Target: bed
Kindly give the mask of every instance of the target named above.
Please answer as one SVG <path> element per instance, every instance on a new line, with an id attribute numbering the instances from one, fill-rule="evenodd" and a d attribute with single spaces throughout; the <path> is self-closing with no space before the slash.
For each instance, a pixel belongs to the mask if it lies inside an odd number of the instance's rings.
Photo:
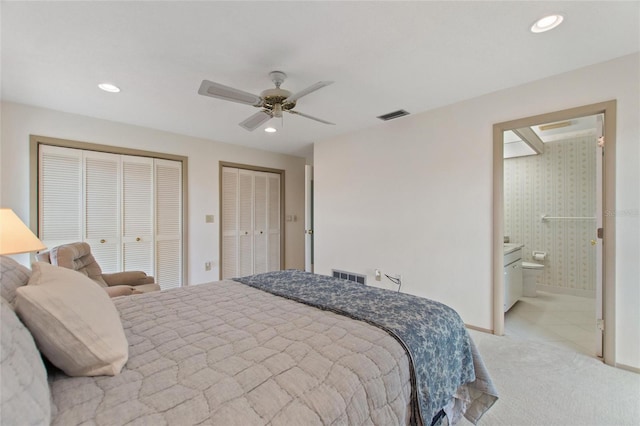
<path id="1" fill-rule="evenodd" d="M 475 424 L 498 397 L 487 372 L 457 313 L 437 302 L 328 277 L 296 271 L 282 271 L 158 292 L 110 299 L 117 311 L 128 346 L 127 362 L 115 376 L 72 377 L 64 373 L 27 347 L 34 342 L 14 311 L 16 289 L 29 283 L 30 270 L 5 257 L 2 261 L 2 424 L 18 423 L 65 425 L 85 424 L 106 425 L 263 425 L 365 424 L 386 425 L 413 424 L 417 425 L 454 424 L 463 416 Z"/>

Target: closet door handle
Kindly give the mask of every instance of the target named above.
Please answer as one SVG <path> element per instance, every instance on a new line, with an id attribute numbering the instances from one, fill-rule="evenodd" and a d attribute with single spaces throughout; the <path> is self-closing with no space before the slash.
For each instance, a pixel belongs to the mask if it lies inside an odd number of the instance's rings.
<path id="1" fill-rule="evenodd" d="M 101 239 L 100 242 L 100 243 L 104 243 L 107 241 L 105 239 Z"/>
<path id="2" fill-rule="evenodd" d="M 141 239 L 142 238 L 138 237 L 136 239 L 137 242 L 141 241 Z"/>

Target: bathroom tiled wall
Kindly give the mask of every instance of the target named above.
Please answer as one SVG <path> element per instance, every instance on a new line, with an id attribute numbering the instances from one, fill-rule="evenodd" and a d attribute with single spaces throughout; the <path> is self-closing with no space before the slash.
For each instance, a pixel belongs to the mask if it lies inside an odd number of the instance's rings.
<path id="1" fill-rule="evenodd" d="M 511 242 L 524 244 L 523 257 L 524 261 L 532 261 L 532 250 L 547 252 L 544 274 L 538 282 L 539 288 L 551 291 L 586 296 L 595 296 L 595 250 L 590 241 L 596 237 L 596 220 L 557 220 L 541 221 L 541 215 L 557 217 L 595 217 L 596 207 L 596 154 L 599 150 L 596 145 L 595 131 L 589 131 L 563 139 L 559 139 L 545 143 L 545 152 L 539 155 L 504 160 L 505 235 L 509 236 Z"/>

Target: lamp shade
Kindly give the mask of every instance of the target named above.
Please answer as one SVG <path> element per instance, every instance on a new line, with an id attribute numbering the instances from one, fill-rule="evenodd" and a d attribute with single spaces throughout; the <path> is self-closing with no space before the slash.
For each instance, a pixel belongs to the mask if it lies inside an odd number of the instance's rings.
<path id="1" fill-rule="evenodd" d="M 11 209 L 5 208 L 0 208 L 0 255 L 10 254 L 14 254 L 30 252 L 41 250 L 46 248 L 43 244 L 20 219 Z"/>

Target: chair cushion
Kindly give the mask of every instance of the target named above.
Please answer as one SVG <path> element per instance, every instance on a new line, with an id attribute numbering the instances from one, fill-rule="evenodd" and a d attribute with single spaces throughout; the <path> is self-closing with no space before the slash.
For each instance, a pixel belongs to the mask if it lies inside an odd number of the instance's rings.
<path id="1" fill-rule="evenodd" d="M 136 286 L 144 284 L 149 284 L 154 282 L 154 278 L 148 275 L 142 271 L 126 271 L 120 272 L 103 274 L 102 276 L 104 280 L 108 286 L 121 285 L 127 285 Z"/>
<path id="2" fill-rule="evenodd" d="M 4 256 L 0 256 L 0 296 L 6 300 L 12 307 L 15 301 L 17 288 L 26 285 L 31 275 L 31 271 L 11 258 Z"/>
<path id="3" fill-rule="evenodd" d="M 20 287 L 17 291 L 16 311 L 34 337 L 40 350 L 52 363 L 71 376 L 118 375 L 128 358 L 128 345 L 117 310 L 106 292 L 93 281 L 78 272 L 36 261 L 32 266 L 32 275 L 27 286 Z"/>
<path id="4" fill-rule="evenodd" d="M 76 242 L 55 247 L 51 249 L 49 254 L 50 258 L 50 264 L 63 267 L 79 272 L 95 281 L 102 287 L 106 287 L 107 284 L 102 277 L 102 270 L 92 254 L 91 249 L 89 244 L 85 242 Z"/>
<path id="5" fill-rule="evenodd" d="M 2 378 L 0 393 L 0 425 L 49 425 L 51 416 L 50 391 L 47 381 L 47 374 L 41 356 L 36 347 L 33 337 L 18 318 L 9 303 L 4 298 L 0 298 L 0 322 L 1 326 L 0 335 L 1 346 L 0 351 L 0 369 Z M 2 281 L 7 278 L 3 273 Z"/>
<path id="6" fill-rule="evenodd" d="M 161 290 L 160 286 L 156 283 L 151 283 L 147 284 L 143 284 L 134 286 L 133 288 L 137 291 L 141 293 L 145 293 L 150 292 L 159 291 Z"/>
<path id="7" fill-rule="evenodd" d="M 134 294 L 142 294 L 142 292 L 135 289 L 136 288 L 131 286 L 125 285 L 119 285 L 115 286 L 111 286 L 104 288 L 109 297 L 114 298 L 112 297 L 128 296 Z"/>

